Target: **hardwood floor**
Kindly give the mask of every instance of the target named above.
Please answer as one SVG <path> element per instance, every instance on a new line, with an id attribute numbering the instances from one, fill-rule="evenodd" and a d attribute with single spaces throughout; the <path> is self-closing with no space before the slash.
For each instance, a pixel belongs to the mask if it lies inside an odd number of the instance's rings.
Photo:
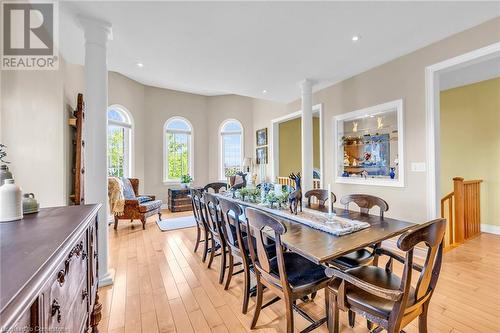
<path id="1" fill-rule="evenodd" d="M 248 332 L 254 309 L 254 298 L 250 299 L 249 312 L 244 316 L 241 312 L 243 278 L 241 274 L 234 277 L 228 291 L 218 284 L 218 258 L 210 270 L 201 262 L 200 252 L 194 253 L 195 228 L 190 228 L 166 232 L 161 232 L 151 217 L 143 231 L 139 220 L 131 224 L 122 220 L 116 231 L 110 226 L 110 266 L 115 272 L 114 285 L 100 289 L 100 298 L 103 305 L 103 317 L 98 328 L 102 333 L 137 332 L 151 333 L 158 332 Z M 429 332 L 500 332 L 500 236 L 487 234 L 482 235 L 445 254 L 439 283 L 430 305 L 429 318 Z M 261 311 L 256 332 L 281 332 L 285 331 L 284 310 L 280 301 Z M 316 319 L 324 316 L 324 297 L 322 293 L 313 302 L 300 304 Z M 341 313 L 341 332 L 367 332 L 365 321 L 359 315 L 356 319 L 356 326 L 351 329 L 347 324 L 347 314 Z M 296 331 L 305 328 L 308 323 L 300 316 L 295 313 Z M 164 211 L 164 218 L 190 215 L 191 212 L 172 214 Z M 417 323 L 413 323 L 406 328 L 406 332 L 418 332 Z M 325 324 L 313 332 L 327 332 Z M 265 293 L 264 302 L 273 296 Z"/>

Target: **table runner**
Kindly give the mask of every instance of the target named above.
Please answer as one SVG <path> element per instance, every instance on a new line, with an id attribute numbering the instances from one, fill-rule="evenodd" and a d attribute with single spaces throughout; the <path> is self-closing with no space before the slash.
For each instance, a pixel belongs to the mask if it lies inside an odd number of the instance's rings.
<path id="1" fill-rule="evenodd" d="M 291 213 L 288 208 L 271 208 L 266 205 L 262 204 L 245 201 L 232 197 L 230 192 L 226 192 L 225 194 L 219 194 L 221 197 L 232 200 L 242 205 L 259 209 L 272 214 L 280 216 L 322 231 L 326 232 L 335 236 L 340 236 L 345 235 L 370 227 L 369 223 L 333 215 L 331 222 L 328 221 L 328 213 L 324 213 L 319 211 L 307 208 L 303 208 L 303 213 L 299 211 L 297 215 Z"/>

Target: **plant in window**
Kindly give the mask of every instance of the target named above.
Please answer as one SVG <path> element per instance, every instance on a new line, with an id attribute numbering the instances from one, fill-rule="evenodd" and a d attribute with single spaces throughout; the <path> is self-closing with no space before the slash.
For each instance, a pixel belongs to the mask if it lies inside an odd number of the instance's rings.
<path id="1" fill-rule="evenodd" d="M 186 185 L 192 182 L 193 179 L 192 178 L 189 174 L 185 174 L 180 177 L 180 180 L 181 184 L 186 184 Z"/>

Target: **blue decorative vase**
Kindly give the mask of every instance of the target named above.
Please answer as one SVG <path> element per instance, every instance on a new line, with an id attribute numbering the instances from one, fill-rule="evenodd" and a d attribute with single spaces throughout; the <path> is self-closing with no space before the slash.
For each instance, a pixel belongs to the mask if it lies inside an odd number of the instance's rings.
<path id="1" fill-rule="evenodd" d="M 392 168 L 391 166 L 389 175 L 391 179 L 394 179 L 396 174 L 395 172 L 395 168 L 393 166 Z"/>
<path id="2" fill-rule="evenodd" d="M 346 171 L 344 171 L 342 175 L 342 177 L 349 177 L 349 173 Z"/>

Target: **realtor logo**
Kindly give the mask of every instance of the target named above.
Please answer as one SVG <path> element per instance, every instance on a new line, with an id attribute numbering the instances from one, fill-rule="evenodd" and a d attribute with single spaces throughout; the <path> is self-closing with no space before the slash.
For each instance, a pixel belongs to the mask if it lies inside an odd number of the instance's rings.
<path id="1" fill-rule="evenodd" d="M 3 2 L 2 6 L 3 36 L 1 65 L 3 70 L 53 70 L 58 69 L 58 60 L 56 44 L 57 38 L 57 23 L 56 10 L 57 3 L 37 2 Z"/>

